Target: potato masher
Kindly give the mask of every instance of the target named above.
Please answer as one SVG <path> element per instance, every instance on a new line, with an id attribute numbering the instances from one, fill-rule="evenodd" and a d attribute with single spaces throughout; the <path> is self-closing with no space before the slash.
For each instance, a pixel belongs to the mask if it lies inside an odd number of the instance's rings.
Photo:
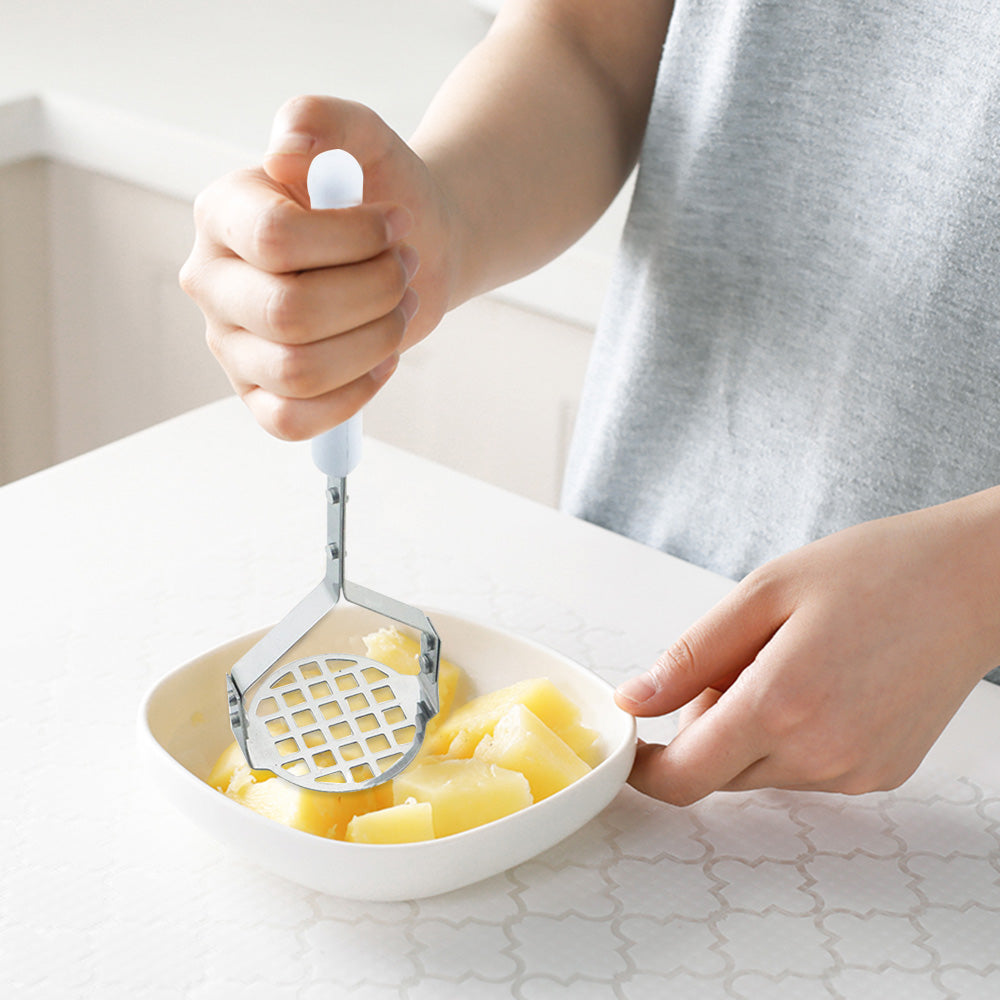
<path id="1" fill-rule="evenodd" d="M 430 620 L 418 609 L 345 580 L 344 565 L 346 479 L 359 463 L 361 447 L 361 413 L 311 441 L 313 461 L 327 477 L 327 529 L 326 568 L 323 580 L 233 666 L 227 680 L 231 728 L 251 768 L 268 770 L 300 787 L 340 793 L 368 788 L 388 780 L 405 768 L 419 751 L 427 723 L 438 711 L 439 638 Z M 296 648 L 342 599 L 414 629 L 420 636 L 419 673 L 405 676 L 367 657 L 337 652 L 297 655 Z M 309 168 L 308 189 L 312 209 L 344 208 L 362 203 L 363 174 L 359 163 L 345 150 L 329 150 L 316 156 Z"/>

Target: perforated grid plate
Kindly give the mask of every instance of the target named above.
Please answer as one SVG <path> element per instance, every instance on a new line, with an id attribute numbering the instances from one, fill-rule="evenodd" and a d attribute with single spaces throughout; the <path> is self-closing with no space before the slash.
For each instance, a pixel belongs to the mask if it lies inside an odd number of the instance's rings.
<path id="1" fill-rule="evenodd" d="M 264 683 L 252 699 L 248 716 L 248 742 L 254 758 L 272 770 L 320 784 L 356 786 L 379 776 L 396 773 L 405 766 L 419 747 L 427 719 L 421 710 L 418 676 L 401 675 L 368 657 L 320 654 L 293 662 Z"/>

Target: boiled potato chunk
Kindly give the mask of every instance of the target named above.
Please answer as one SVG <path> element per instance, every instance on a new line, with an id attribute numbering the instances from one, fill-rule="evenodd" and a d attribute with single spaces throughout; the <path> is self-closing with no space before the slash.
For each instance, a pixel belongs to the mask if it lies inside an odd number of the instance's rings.
<path id="1" fill-rule="evenodd" d="M 579 723 L 566 727 L 558 734 L 576 754 L 592 768 L 600 763 L 601 757 L 600 750 L 597 743 L 598 732 Z"/>
<path id="2" fill-rule="evenodd" d="M 276 777 L 269 771 L 250 769 L 235 740 L 223 754 L 213 769 L 209 782 L 233 800 L 263 815 L 296 829 L 322 836 L 343 839 L 349 822 L 356 815 L 384 808 L 392 804 L 392 789 L 386 785 L 351 793 L 330 793 L 302 789 Z M 220 784 L 228 771 L 229 777 L 225 784 Z"/>
<path id="3" fill-rule="evenodd" d="M 368 657 L 402 674 L 412 675 L 419 673 L 420 642 L 392 627 L 387 627 L 365 636 L 363 640 Z M 425 746 L 427 738 L 433 734 L 450 711 L 455 700 L 462 677 L 462 670 L 443 657 L 439 663 L 438 683 L 439 713 L 429 722 L 425 735 Z"/>
<path id="4" fill-rule="evenodd" d="M 453 711 L 425 742 L 427 753 L 467 757 L 472 755 L 482 737 L 492 733 L 497 723 L 514 705 L 522 704 L 572 747 L 575 752 L 582 757 L 589 755 L 597 734 L 580 724 L 580 708 L 547 678 L 536 678 L 519 682 L 510 686 L 475 698 Z"/>
<path id="5" fill-rule="evenodd" d="M 434 835 L 440 838 L 488 823 L 524 808 L 533 802 L 528 781 L 522 774 L 476 759 L 426 759 L 407 769 L 393 781 L 395 800 L 398 805 L 410 798 L 432 805 Z"/>
<path id="6" fill-rule="evenodd" d="M 264 781 L 273 776 L 271 772 L 266 770 L 251 770 L 248 765 L 235 739 L 217 760 L 208 778 L 208 784 L 225 794 L 232 782 L 237 769 L 242 769 L 253 781 Z"/>
<path id="7" fill-rule="evenodd" d="M 345 840 L 356 843 L 379 844 L 396 844 L 430 840 L 435 838 L 431 803 L 408 800 L 403 803 L 354 817 L 347 825 Z"/>
<path id="8" fill-rule="evenodd" d="M 491 733 L 482 737 L 474 752 L 474 758 L 519 772 L 527 778 L 534 801 L 539 801 L 564 788 L 590 771 L 590 767 L 558 735 L 523 704 L 513 705 L 499 720 Z"/>

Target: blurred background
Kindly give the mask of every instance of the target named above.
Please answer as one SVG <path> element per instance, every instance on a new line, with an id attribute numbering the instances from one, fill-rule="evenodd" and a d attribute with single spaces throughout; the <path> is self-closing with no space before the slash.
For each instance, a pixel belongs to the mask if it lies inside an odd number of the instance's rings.
<path id="1" fill-rule="evenodd" d="M 10 481 L 231 393 L 228 383 L 205 347 L 200 313 L 178 288 L 177 273 L 194 239 L 190 208 L 198 191 L 227 170 L 257 161 L 266 144 L 272 115 L 288 96 L 322 92 L 365 102 L 405 137 L 448 72 L 487 31 L 500 0 L 291 0 L 263 6 L 230 0 L 172 0 L 168 4 L 142 5 L 120 0 L 36 0 L 31 4 L 4 4 L 0 49 L 0 483 Z M 407 354 L 393 379 L 365 412 L 366 433 L 546 503 L 555 504 L 591 339 L 624 215 L 626 192 L 588 235 L 545 270 L 450 313 L 436 334 Z"/>

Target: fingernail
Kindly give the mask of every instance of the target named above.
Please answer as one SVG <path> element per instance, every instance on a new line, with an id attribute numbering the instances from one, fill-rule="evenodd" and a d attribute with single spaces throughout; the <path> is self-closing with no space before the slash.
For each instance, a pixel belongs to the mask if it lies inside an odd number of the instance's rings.
<path id="1" fill-rule="evenodd" d="M 307 155 L 312 151 L 315 141 L 313 137 L 304 133 L 288 132 L 281 132 L 271 136 L 266 155 Z"/>
<path id="2" fill-rule="evenodd" d="M 400 308 L 403 314 L 405 323 L 408 324 L 419 309 L 420 300 L 418 295 L 412 288 L 408 288 L 404 294 L 400 302 Z"/>
<path id="3" fill-rule="evenodd" d="M 376 383 L 381 384 L 388 380 L 398 366 L 399 358 L 399 354 L 393 354 L 370 371 L 369 375 Z"/>
<path id="4" fill-rule="evenodd" d="M 387 242 L 393 245 L 409 233 L 413 225 L 413 218 L 411 213 L 405 208 L 401 206 L 395 206 L 388 211 L 385 218 L 387 233 Z"/>
<path id="5" fill-rule="evenodd" d="M 656 686 L 646 673 L 623 682 L 616 690 L 618 696 L 635 704 L 641 704 L 649 700 L 657 691 Z"/>
<path id="6" fill-rule="evenodd" d="M 399 255 L 405 271 L 408 283 L 413 278 L 419 269 L 420 263 L 419 255 L 415 248 L 408 244 L 404 244 L 399 249 Z"/>

